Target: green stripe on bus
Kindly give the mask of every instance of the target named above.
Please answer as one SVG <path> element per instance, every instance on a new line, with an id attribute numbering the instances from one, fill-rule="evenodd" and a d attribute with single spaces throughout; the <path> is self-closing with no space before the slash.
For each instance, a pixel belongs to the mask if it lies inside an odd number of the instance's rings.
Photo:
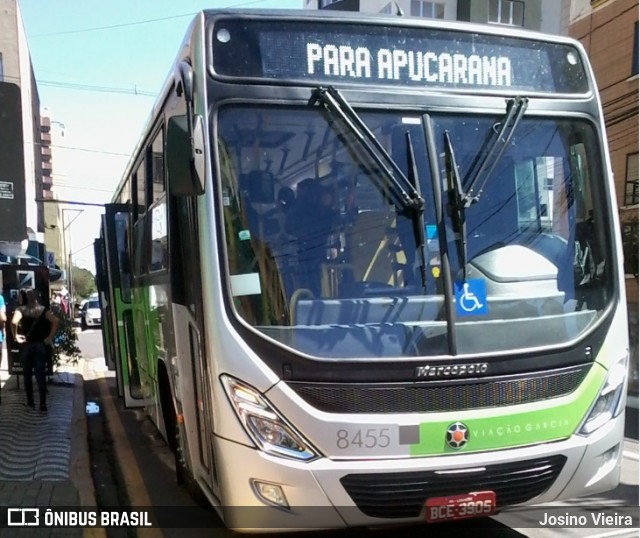
<path id="1" fill-rule="evenodd" d="M 116 334 L 114 335 L 117 339 L 118 345 L 117 357 L 113 358 L 119 362 L 121 372 L 122 382 L 124 386 L 128 386 L 129 380 L 128 353 L 127 346 L 124 323 L 124 312 L 131 309 L 131 305 L 122 300 L 121 288 L 115 286 L 114 291 L 115 300 L 114 311 L 116 322 Z"/>
<path id="2" fill-rule="evenodd" d="M 571 397 L 565 398 L 555 408 L 549 406 L 531 411 L 532 405 L 527 405 L 527 411 L 518 412 L 513 408 L 495 410 L 502 415 L 479 418 L 466 418 L 470 412 L 461 412 L 458 417 L 420 424 L 420 442 L 410 446 L 410 456 L 417 456 L 468 453 L 517 447 L 569 438 L 577 429 L 596 397 L 606 377 L 606 370 L 596 362 L 587 377 Z M 467 443 L 460 448 L 451 448 L 447 442 L 447 430 L 454 422 L 463 422 L 468 431 Z"/>

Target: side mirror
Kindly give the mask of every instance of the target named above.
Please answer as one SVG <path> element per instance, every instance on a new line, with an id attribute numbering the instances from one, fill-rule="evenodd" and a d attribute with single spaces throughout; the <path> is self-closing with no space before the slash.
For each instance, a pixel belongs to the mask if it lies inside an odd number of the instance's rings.
<path id="1" fill-rule="evenodd" d="M 169 118 L 167 131 L 166 146 L 168 181 L 170 193 L 177 196 L 185 196 L 198 195 L 204 192 L 205 173 L 204 136 L 204 128 L 202 116 L 193 114 L 194 92 L 194 78 L 192 66 L 186 61 L 182 61 L 179 66 L 179 75 L 180 81 L 176 90 L 178 96 L 184 95 L 186 107 L 186 115 Z"/>
<path id="2" fill-rule="evenodd" d="M 193 143 L 191 139 L 188 115 L 169 117 L 166 138 L 166 161 L 169 190 L 172 195 L 179 196 L 201 195 L 204 191 L 205 166 L 203 121 L 201 116 L 196 116 L 193 125 Z"/>

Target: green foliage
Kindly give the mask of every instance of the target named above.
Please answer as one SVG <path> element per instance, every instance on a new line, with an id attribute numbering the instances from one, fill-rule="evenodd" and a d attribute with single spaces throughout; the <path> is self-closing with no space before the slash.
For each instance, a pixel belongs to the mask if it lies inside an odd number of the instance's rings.
<path id="1" fill-rule="evenodd" d="M 81 351 L 77 344 L 78 337 L 74 328 L 73 322 L 68 316 L 59 316 L 59 325 L 54 339 L 53 354 L 53 366 L 54 371 L 63 363 L 70 364 L 76 366 L 81 356 Z"/>
<path id="2" fill-rule="evenodd" d="M 76 298 L 84 297 L 88 297 L 93 293 L 97 291 L 94 275 L 89 270 L 75 266 L 72 267 L 72 280 L 73 292 Z"/>

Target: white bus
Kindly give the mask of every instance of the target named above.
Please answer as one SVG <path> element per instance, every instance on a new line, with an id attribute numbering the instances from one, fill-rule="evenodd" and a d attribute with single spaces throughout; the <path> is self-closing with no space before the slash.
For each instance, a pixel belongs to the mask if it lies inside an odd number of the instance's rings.
<path id="1" fill-rule="evenodd" d="M 506 507 L 592 495 L 614 488 L 619 482 L 629 353 L 621 242 L 601 106 L 594 77 L 583 48 L 574 40 L 508 28 L 348 13 L 297 11 L 222 10 L 201 12 L 191 24 L 166 83 L 106 214 L 97 248 L 106 347 L 126 405 L 143 405 L 175 453 L 179 478 L 200 489 L 231 529 L 264 531 L 382 525 L 489 515 Z"/>

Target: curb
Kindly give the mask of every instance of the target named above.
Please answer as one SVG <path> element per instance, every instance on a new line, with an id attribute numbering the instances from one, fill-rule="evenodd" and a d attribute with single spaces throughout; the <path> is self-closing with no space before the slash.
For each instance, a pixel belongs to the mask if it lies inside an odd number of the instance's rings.
<path id="1" fill-rule="evenodd" d="M 123 486 L 126 490 L 130 505 L 134 507 L 153 506 L 148 493 L 124 428 L 114 401 L 110 393 L 106 378 L 100 377 L 98 381 L 99 391 L 107 429 L 108 429 L 113 443 L 113 447 L 123 481 Z M 163 533 L 161 528 L 136 528 L 137 538 L 162 538 Z"/>
<path id="2" fill-rule="evenodd" d="M 97 503 L 91 470 L 88 437 L 88 430 L 85 412 L 84 379 L 80 373 L 75 374 L 71 428 L 71 443 L 69 469 L 69 476 L 71 481 L 78 490 L 80 506 L 86 508 L 97 508 Z M 107 538 L 106 529 L 100 528 L 85 528 L 83 532 L 83 538 Z"/>

